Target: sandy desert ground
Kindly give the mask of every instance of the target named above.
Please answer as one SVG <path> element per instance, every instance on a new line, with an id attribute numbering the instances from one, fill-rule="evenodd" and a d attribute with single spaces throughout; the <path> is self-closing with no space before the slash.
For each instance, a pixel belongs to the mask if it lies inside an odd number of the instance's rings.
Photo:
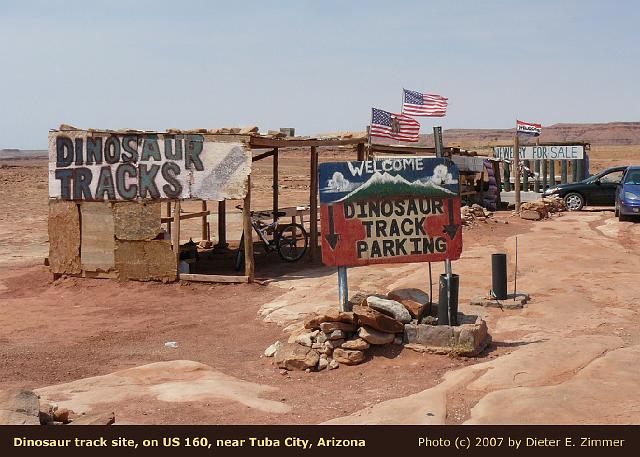
<path id="1" fill-rule="evenodd" d="M 637 389 L 640 370 L 640 316 L 638 307 L 640 259 L 640 223 L 616 221 L 612 211 L 590 209 L 538 222 L 523 221 L 507 212 L 496 213 L 495 221 L 464 229 L 464 252 L 453 268 L 461 277 L 460 303 L 462 312 L 486 318 L 494 343 L 478 357 L 469 359 L 417 353 L 395 346 L 378 349 L 366 364 L 317 373 L 292 372 L 284 376 L 262 353 L 273 341 L 287 337 L 283 329 L 313 310 L 336 302 L 336 273 L 320 264 L 303 263 L 295 270 L 270 257 L 258 264 L 257 275 L 273 279 L 265 285 L 162 284 L 67 278 L 54 281 L 42 265 L 47 253 L 47 174 L 45 161 L 0 161 L 0 387 L 21 386 L 36 389 L 44 398 L 80 412 L 115 411 L 117 423 L 369 423 L 373 424 L 546 423 L 640 423 L 640 396 Z M 486 292 L 490 286 L 490 253 L 507 251 L 512 259 L 517 235 L 519 248 L 518 289 L 531 293 L 532 301 L 524 310 L 487 309 L 468 306 L 469 298 Z M 350 268 L 350 290 L 385 291 L 395 287 L 428 288 L 426 264 Z M 283 207 L 303 203 L 308 193 L 308 173 L 305 158 L 298 152 L 281 159 Z M 615 145 L 592 147 L 592 172 L 614 165 L 632 163 L 640 147 Z M 270 205 L 270 160 L 260 161 L 254 176 L 253 196 L 257 207 Z M 184 238 L 200 238 L 198 222 L 187 223 Z M 324 161 L 346 152 L 324 153 Z M 177 349 L 163 346 L 166 341 L 178 341 Z"/>

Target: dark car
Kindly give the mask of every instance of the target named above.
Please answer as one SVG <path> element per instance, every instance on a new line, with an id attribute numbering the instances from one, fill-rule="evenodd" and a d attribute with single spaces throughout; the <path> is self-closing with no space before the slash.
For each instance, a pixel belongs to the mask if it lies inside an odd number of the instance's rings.
<path id="1" fill-rule="evenodd" d="M 632 166 L 628 167 L 617 187 L 615 202 L 615 212 L 620 221 L 626 220 L 629 216 L 640 216 L 640 166 Z"/>
<path id="2" fill-rule="evenodd" d="M 581 181 L 573 183 L 560 184 L 549 188 L 544 191 L 544 196 L 556 195 L 564 199 L 568 210 L 573 211 L 577 211 L 581 209 L 586 205 L 593 206 L 616 206 L 616 192 L 619 184 L 625 171 L 628 167 L 622 166 L 607 169 L 597 174 L 591 176 Z"/>

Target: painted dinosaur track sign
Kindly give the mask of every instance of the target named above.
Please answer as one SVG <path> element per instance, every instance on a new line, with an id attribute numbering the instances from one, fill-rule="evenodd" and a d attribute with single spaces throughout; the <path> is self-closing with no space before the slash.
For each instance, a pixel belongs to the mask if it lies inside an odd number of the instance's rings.
<path id="1" fill-rule="evenodd" d="M 195 199 L 210 200 L 241 199 L 246 195 L 251 167 L 251 152 L 241 143 L 219 143 L 206 135 L 141 132 L 119 133 L 75 130 L 71 131 L 52 131 L 49 135 L 49 197 L 66 200 L 111 201 L 134 200 L 184 200 Z"/>
<path id="2" fill-rule="evenodd" d="M 446 158 L 419 158 L 415 157 L 369 161 L 335 162 L 320 164 L 319 179 L 321 210 L 321 231 L 323 264 L 330 266 L 353 266 L 388 263 L 431 262 L 459 259 L 462 248 L 462 235 L 460 215 L 459 174 L 457 167 Z"/>

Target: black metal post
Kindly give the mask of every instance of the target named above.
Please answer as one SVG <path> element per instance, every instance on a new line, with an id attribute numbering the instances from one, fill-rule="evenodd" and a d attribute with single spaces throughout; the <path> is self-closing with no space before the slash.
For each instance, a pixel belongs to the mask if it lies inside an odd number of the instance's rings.
<path id="1" fill-rule="evenodd" d="M 495 298 L 499 300 L 505 300 L 507 297 L 507 257 L 506 253 L 497 253 L 492 255 L 492 291 Z"/>

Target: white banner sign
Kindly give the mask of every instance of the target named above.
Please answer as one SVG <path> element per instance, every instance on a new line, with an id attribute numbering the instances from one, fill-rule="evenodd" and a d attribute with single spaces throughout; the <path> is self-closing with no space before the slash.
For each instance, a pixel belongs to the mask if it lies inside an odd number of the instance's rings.
<path id="1" fill-rule="evenodd" d="M 519 156 L 521 160 L 565 160 L 582 159 L 584 156 L 584 147 L 580 145 L 573 145 L 565 146 L 559 145 L 541 146 L 521 146 Z M 513 146 L 494 146 L 494 157 L 509 160 L 513 160 Z"/>
<path id="2" fill-rule="evenodd" d="M 241 143 L 223 143 L 209 140 L 204 134 L 111 133 L 79 131 L 56 131 L 49 134 L 49 197 L 67 200 L 149 200 L 172 199 L 180 200 L 195 199 L 211 200 L 238 199 L 245 197 L 252 161 L 251 152 Z"/>

